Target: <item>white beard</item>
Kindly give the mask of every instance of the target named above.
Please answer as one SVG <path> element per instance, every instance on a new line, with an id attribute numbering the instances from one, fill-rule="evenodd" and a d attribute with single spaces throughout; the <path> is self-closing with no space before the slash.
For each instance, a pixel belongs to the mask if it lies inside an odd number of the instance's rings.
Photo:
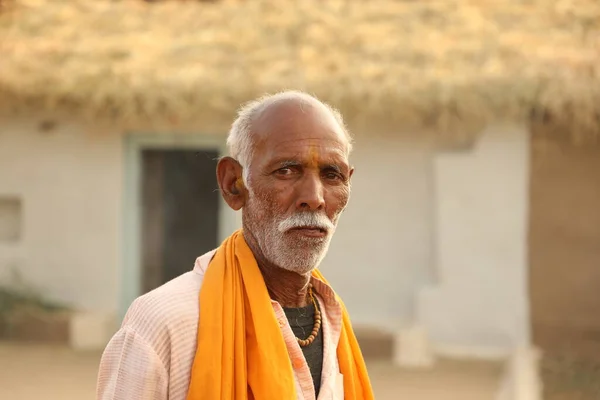
<path id="1" fill-rule="evenodd" d="M 306 274 L 318 267 L 328 251 L 329 245 L 336 226 L 336 221 L 332 222 L 323 212 L 299 212 L 289 217 L 278 220 L 267 220 L 261 211 L 267 209 L 252 195 L 246 207 L 252 221 L 249 226 L 264 256 L 268 261 L 281 268 L 300 274 Z M 287 233 L 290 228 L 309 225 L 321 227 L 327 230 L 327 236 L 320 238 L 298 236 Z"/>

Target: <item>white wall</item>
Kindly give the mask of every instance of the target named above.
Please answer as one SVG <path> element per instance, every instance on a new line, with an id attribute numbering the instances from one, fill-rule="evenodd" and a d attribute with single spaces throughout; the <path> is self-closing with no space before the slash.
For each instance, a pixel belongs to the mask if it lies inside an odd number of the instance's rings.
<path id="1" fill-rule="evenodd" d="M 343 216 L 322 269 L 348 307 L 354 323 L 397 329 L 418 320 L 424 324 L 436 343 L 464 346 L 507 346 L 528 341 L 526 273 L 526 254 L 528 135 L 523 129 L 496 128 L 488 131 L 472 152 L 436 154 L 433 146 L 425 141 L 393 135 L 386 136 L 358 135 L 351 161 L 356 168 L 349 207 Z M 61 124 L 51 133 L 39 133 L 36 122 L 0 122 L 0 195 L 19 196 L 23 199 L 23 237 L 15 244 L 0 243 L 0 279 L 5 279 L 10 266 L 19 267 L 27 281 L 38 287 L 46 295 L 84 309 L 113 312 L 119 309 L 122 274 L 120 270 L 123 215 L 123 139 L 117 134 L 88 133 L 80 126 Z"/>
<path id="2" fill-rule="evenodd" d="M 6 280 L 10 267 L 20 270 L 26 282 L 34 285 L 45 295 L 83 309 L 114 312 L 118 302 L 118 272 L 121 224 L 122 182 L 122 141 L 120 136 L 107 133 L 88 133 L 84 127 L 60 123 L 55 130 L 45 133 L 38 130 L 38 120 L 28 121 L 0 121 L 0 195 L 20 196 L 23 206 L 23 234 L 19 243 L 0 243 L 0 279 Z"/>
<path id="3" fill-rule="evenodd" d="M 438 284 L 422 291 L 418 317 L 428 330 L 435 344 L 452 352 L 476 348 L 490 354 L 529 343 L 527 280 L 527 230 L 529 135 L 525 127 L 492 127 L 487 129 L 472 150 L 464 153 L 439 153 L 435 159 L 436 272 Z"/>
<path id="4" fill-rule="evenodd" d="M 396 328 L 413 321 L 416 290 L 430 280 L 432 257 L 433 200 L 432 185 L 432 146 L 420 140 L 403 138 L 396 134 L 387 136 L 357 135 L 351 162 L 356 167 L 352 182 L 352 191 L 349 205 L 340 222 L 329 252 L 321 267 L 323 272 L 343 299 L 349 310 L 353 323 L 374 325 L 379 327 Z"/>

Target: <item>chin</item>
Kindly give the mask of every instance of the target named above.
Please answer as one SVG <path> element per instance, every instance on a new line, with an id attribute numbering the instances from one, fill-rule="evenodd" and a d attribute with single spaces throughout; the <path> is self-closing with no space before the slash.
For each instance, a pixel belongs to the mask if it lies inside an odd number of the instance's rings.
<path id="1" fill-rule="evenodd" d="M 275 257 L 274 263 L 283 269 L 300 274 L 306 274 L 311 272 L 319 266 L 327 251 L 316 254 L 313 250 L 309 255 L 305 250 L 304 252 L 296 251 L 289 251 L 284 254 L 280 253 L 280 257 Z M 290 260 L 296 261 L 290 264 Z M 300 262 L 297 260 L 303 260 Z"/>
<path id="2" fill-rule="evenodd" d="M 289 264 L 282 267 L 281 268 L 286 270 L 292 272 L 302 275 L 308 274 L 310 273 L 318 267 L 318 265 L 311 266 L 295 265 L 289 265 Z"/>
<path id="3" fill-rule="evenodd" d="M 272 263 L 285 270 L 301 274 L 305 274 L 309 273 L 318 267 L 328 251 L 331 236 L 317 238 L 307 237 L 305 238 L 300 235 L 285 235 L 267 235 L 266 240 L 261 241 L 261 248 L 265 257 Z"/>

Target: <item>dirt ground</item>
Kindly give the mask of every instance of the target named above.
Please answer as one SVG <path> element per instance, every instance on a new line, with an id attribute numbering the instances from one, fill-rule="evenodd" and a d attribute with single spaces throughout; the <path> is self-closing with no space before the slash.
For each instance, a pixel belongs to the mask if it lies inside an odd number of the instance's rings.
<path id="1" fill-rule="evenodd" d="M 0 399 L 23 400 L 43 399 L 48 400 L 76 400 L 94 399 L 97 369 L 100 353 L 76 353 L 64 347 L 0 343 Z M 498 366 L 485 363 L 471 363 L 443 361 L 435 369 L 426 372 L 401 370 L 383 362 L 369 363 L 369 369 L 377 400 L 414 399 L 429 400 L 493 400 L 500 373 Z"/>
<path id="2" fill-rule="evenodd" d="M 544 383 L 544 400 L 591 400 L 600 399 L 600 358 L 597 353 L 593 353 L 588 356 L 582 356 L 574 352 L 563 351 L 562 353 L 547 354 L 541 366 L 541 373 Z"/>

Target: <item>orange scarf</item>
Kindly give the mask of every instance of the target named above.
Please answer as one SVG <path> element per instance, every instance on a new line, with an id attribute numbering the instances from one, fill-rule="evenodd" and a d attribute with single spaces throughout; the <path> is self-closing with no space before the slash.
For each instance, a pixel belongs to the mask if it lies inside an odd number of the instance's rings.
<path id="1" fill-rule="evenodd" d="M 191 373 L 191 379 L 187 400 L 245 399 L 274 400 L 293 400 L 297 398 L 292 366 L 283 337 L 272 307 L 270 297 L 254 256 L 240 229 L 222 243 L 206 271 L 200 294 L 200 317 L 197 349 Z M 348 314 L 342 303 L 343 315 L 343 324 L 337 352 L 340 371 L 344 377 L 344 399 L 349 400 L 369 400 L 374 398 L 364 361 L 352 329 Z M 315 270 L 313 276 L 324 281 L 321 273 Z"/>

